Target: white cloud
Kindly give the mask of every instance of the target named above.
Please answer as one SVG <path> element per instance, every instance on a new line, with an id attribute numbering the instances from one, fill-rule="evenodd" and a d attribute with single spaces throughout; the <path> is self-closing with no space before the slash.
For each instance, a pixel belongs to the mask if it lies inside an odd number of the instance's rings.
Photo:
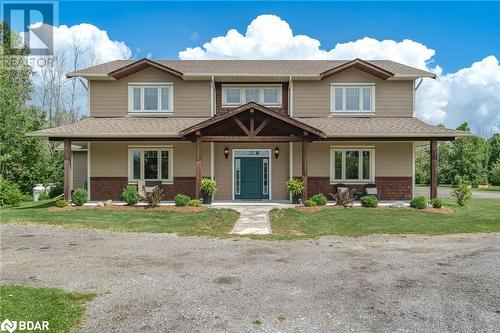
<path id="1" fill-rule="evenodd" d="M 93 63 L 101 63 L 113 60 L 122 59 L 127 59 L 131 57 L 132 53 L 129 47 L 122 41 L 111 40 L 106 32 L 91 24 L 85 23 L 71 26 L 62 25 L 54 28 L 54 44 L 56 53 L 62 52 L 68 55 L 72 54 L 73 45 L 78 44 L 80 48 L 84 50 L 80 66 L 87 66 Z"/>
<path id="2" fill-rule="evenodd" d="M 473 63 L 471 67 L 464 68 L 456 72 L 438 76 L 438 80 L 427 80 L 422 85 L 417 94 L 416 114 L 422 119 L 432 123 L 443 123 L 450 127 L 455 127 L 464 121 L 468 121 L 473 131 L 478 133 L 483 132 L 500 132 L 500 67 L 498 59 L 494 56 L 488 56 L 480 61 Z"/>
<path id="3" fill-rule="evenodd" d="M 106 32 L 91 24 L 84 23 L 72 26 L 61 25 L 53 28 L 54 56 L 52 61 L 40 63 L 49 65 L 33 67 L 34 73 L 32 80 L 34 89 L 34 103 L 47 109 L 70 109 L 79 116 L 84 114 L 87 109 L 87 93 L 82 85 L 73 79 L 66 79 L 66 73 L 113 60 L 130 58 L 132 54 L 131 50 L 124 42 L 111 39 Z M 53 94 L 61 96 L 57 99 L 46 99 L 48 89 Z M 63 105 L 60 106 L 51 105 L 57 101 Z M 74 96 L 74 102 L 69 101 Z M 74 86 L 70 82 L 77 82 Z"/>
<path id="4" fill-rule="evenodd" d="M 421 43 L 407 39 L 400 41 L 382 40 L 366 37 L 354 41 L 336 44 L 333 49 L 322 49 L 320 41 L 305 35 L 295 35 L 287 22 L 274 15 L 260 15 L 249 24 L 244 35 L 234 29 L 230 29 L 225 36 L 215 37 L 201 47 L 187 48 L 179 53 L 179 58 L 184 60 L 191 59 L 352 59 L 357 57 L 368 60 L 375 59 L 388 59 L 433 72 L 438 75 L 437 80 L 425 79 L 417 94 L 416 115 L 429 123 L 443 123 L 449 127 L 455 127 L 463 121 L 468 121 L 473 131 L 500 131 L 500 68 L 497 57 L 490 56 L 454 73 L 444 74 L 440 66 L 433 63 L 435 50 Z"/>

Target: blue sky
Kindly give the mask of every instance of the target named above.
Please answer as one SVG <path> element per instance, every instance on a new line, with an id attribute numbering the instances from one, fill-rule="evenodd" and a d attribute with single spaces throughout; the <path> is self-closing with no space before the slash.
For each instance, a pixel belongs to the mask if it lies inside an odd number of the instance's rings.
<path id="1" fill-rule="evenodd" d="M 338 43 L 353 41 L 366 36 L 380 40 L 389 39 L 399 41 L 407 38 L 419 42 L 436 51 L 434 61 L 442 67 L 445 72 L 454 72 L 484 58 L 488 55 L 500 55 L 500 2 L 439 2 L 362 2 L 166 2 L 85 2 L 61 1 L 59 8 L 59 23 L 71 26 L 80 23 L 90 23 L 108 32 L 110 39 L 122 41 L 132 50 L 134 58 L 141 58 L 151 53 L 153 58 L 178 58 L 178 52 L 188 47 L 200 46 L 214 37 L 224 35 L 233 27 L 243 34 L 251 21 L 260 14 L 273 14 L 288 22 L 294 34 L 305 34 L 320 41 L 323 49 L 331 49 Z"/>

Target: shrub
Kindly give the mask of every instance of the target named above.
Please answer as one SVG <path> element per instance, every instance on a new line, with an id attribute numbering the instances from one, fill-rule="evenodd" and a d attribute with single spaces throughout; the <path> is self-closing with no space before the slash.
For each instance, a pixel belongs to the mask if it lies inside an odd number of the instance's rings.
<path id="1" fill-rule="evenodd" d="M 41 192 L 39 195 L 38 200 L 40 200 L 40 201 L 49 199 L 49 197 L 47 193 L 45 192 Z"/>
<path id="2" fill-rule="evenodd" d="M 187 206 L 189 203 L 191 199 L 189 196 L 182 194 L 177 194 L 174 199 L 175 201 L 175 205 L 178 206 Z"/>
<path id="3" fill-rule="evenodd" d="M 410 206 L 417 209 L 423 209 L 427 207 L 427 199 L 423 196 L 418 196 L 414 198 L 413 198 L 410 203 Z"/>
<path id="4" fill-rule="evenodd" d="M 459 175 L 455 175 L 453 178 L 452 183 L 452 187 L 457 187 L 463 182 L 463 178 Z"/>
<path id="5" fill-rule="evenodd" d="M 378 205 L 378 199 L 374 196 L 365 196 L 361 198 L 361 204 L 363 207 L 367 207 L 376 208 Z"/>
<path id="6" fill-rule="evenodd" d="M 55 203 L 56 207 L 63 208 L 67 206 L 67 204 L 66 200 L 62 199 L 58 200 Z"/>
<path id="7" fill-rule="evenodd" d="M 431 200 L 431 204 L 433 208 L 437 208 L 439 209 L 443 207 L 443 202 L 442 200 L 438 198 L 435 198 Z"/>
<path id="8" fill-rule="evenodd" d="M 467 203 L 466 202 L 470 200 L 471 198 L 472 193 L 470 188 L 465 183 L 461 183 L 456 189 L 452 191 L 451 195 L 456 198 L 456 201 L 458 205 L 463 206 Z"/>
<path id="9" fill-rule="evenodd" d="M 164 196 L 162 187 L 156 186 L 155 186 L 152 191 L 153 192 L 146 193 L 145 197 L 145 201 L 146 201 L 149 207 L 155 207 L 159 206 L 160 203 Z"/>
<path id="10" fill-rule="evenodd" d="M 310 199 L 304 201 L 304 206 L 309 207 L 313 207 L 317 206 L 316 202 Z"/>
<path id="11" fill-rule="evenodd" d="M 211 197 L 216 193 L 217 189 L 217 184 L 215 180 L 214 179 L 206 178 L 202 178 L 200 184 L 200 189 L 203 194 L 208 197 Z"/>
<path id="12" fill-rule="evenodd" d="M 23 201 L 23 196 L 17 184 L 6 180 L 0 180 L 0 205 L 10 205 L 15 206 L 19 205 L 19 203 Z"/>
<path id="13" fill-rule="evenodd" d="M 326 196 L 322 193 L 319 193 L 315 195 L 309 199 L 313 201 L 317 204 L 315 205 L 321 206 L 326 205 L 327 201 L 327 200 Z"/>
<path id="14" fill-rule="evenodd" d="M 139 201 L 139 195 L 137 189 L 137 187 L 133 185 L 128 185 L 127 187 L 123 189 L 122 193 L 122 197 L 125 202 L 129 205 L 131 206 L 135 206 Z"/>
<path id="15" fill-rule="evenodd" d="M 201 206 L 201 201 L 198 199 L 192 199 L 188 202 L 187 206 L 197 207 Z"/>
<path id="16" fill-rule="evenodd" d="M 88 198 L 88 194 L 86 190 L 82 188 L 78 188 L 74 190 L 72 196 L 72 203 L 76 205 L 77 206 L 81 206 L 85 203 L 86 203 Z"/>
<path id="17" fill-rule="evenodd" d="M 64 185 L 61 183 L 57 183 L 50 186 L 49 192 L 48 194 L 50 198 L 55 198 L 60 195 L 64 193 Z"/>
<path id="18" fill-rule="evenodd" d="M 285 183 L 287 188 L 287 191 L 293 195 L 296 196 L 300 195 L 303 192 L 304 188 L 304 184 L 302 180 L 298 178 L 293 178 L 291 179 L 290 179 Z"/>
<path id="19" fill-rule="evenodd" d="M 493 163 L 493 164 L 490 171 L 490 180 L 491 184 L 496 185 L 500 185 L 500 159 Z"/>
<path id="20" fill-rule="evenodd" d="M 351 205 L 354 200 L 353 196 L 354 190 L 351 191 L 347 190 L 343 191 L 345 192 L 337 193 L 332 195 L 336 201 L 336 205 L 341 205 L 345 207 L 347 207 L 351 206 Z"/>

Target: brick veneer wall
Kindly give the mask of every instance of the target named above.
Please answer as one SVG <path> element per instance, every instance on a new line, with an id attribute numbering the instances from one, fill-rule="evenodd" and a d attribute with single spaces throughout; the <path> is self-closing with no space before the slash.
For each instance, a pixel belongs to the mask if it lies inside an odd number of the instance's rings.
<path id="1" fill-rule="evenodd" d="M 123 190 L 128 184 L 128 177 L 91 177 L 90 181 L 91 185 L 90 189 L 91 191 L 91 200 L 121 200 L 121 194 Z"/>
<path id="2" fill-rule="evenodd" d="M 121 194 L 123 190 L 128 184 L 128 177 L 91 177 L 91 200 L 121 200 Z M 195 191 L 196 177 L 174 177 L 174 181 L 173 184 L 164 184 L 163 187 L 165 196 L 165 200 L 173 200 L 176 194 L 181 193 L 194 197 L 195 195 Z"/>
<path id="3" fill-rule="evenodd" d="M 288 114 L 288 82 L 279 82 L 276 84 L 282 84 L 282 107 L 270 107 L 270 109 L 274 110 L 279 113 Z M 215 82 L 216 108 L 216 113 L 218 114 L 223 113 L 234 108 L 235 107 L 223 108 L 222 105 L 222 82 Z M 263 85 L 273 83 L 271 82 L 259 83 L 251 82 L 251 84 L 263 84 Z M 230 84 L 238 84 L 233 82 Z M 244 83 L 240 83 L 243 85 Z"/>
<path id="4" fill-rule="evenodd" d="M 412 177 L 376 177 L 375 182 L 381 194 L 381 200 L 410 200 L 412 197 Z M 324 193 L 330 201 L 332 199 L 329 193 L 336 193 L 336 186 L 330 184 L 330 180 L 329 177 L 308 177 L 308 194 L 311 196 L 317 193 Z M 352 185 L 346 184 L 350 190 L 355 189 L 360 190 L 364 189 L 364 185 Z"/>

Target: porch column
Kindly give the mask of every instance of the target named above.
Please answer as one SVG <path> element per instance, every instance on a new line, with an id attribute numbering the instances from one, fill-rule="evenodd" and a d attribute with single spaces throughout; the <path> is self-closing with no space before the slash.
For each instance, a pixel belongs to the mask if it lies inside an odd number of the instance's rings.
<path id="1" fill-rule="evenodd" d="M 432 199 L 437 198 L 438 177 L 437 170 L 437 166 L 438 162 L 437 157 L 437 153 L 438 149 L 437 140 L 431 138 L 430 143 L 430 194 L 430 198 Z"/>
<path id="2" fill-rule="evenodd" d="M 307 200 L 308 196 L 308 141 L 304 138 L 302 142 L 302 178 L 304 183 L 303 200 L 303 201 Z"/>
<path id="3" fill-rule="evenodd" d="M 71 187 L 72 181 L 71 177 L 72 173 L 71 168 L 71 139 L 66 138 L 65 140 L 64 138 L 64 198 L 67 202 L 71 201 Z"/>
<path id="4" fill-rule="evenodd" d="M 202 141 L 200 136 L 197 136 L 196 141 L 196 198 L 200 199 L 200 185 L 202 170 L 202 149 L 201 145 Z"/>

